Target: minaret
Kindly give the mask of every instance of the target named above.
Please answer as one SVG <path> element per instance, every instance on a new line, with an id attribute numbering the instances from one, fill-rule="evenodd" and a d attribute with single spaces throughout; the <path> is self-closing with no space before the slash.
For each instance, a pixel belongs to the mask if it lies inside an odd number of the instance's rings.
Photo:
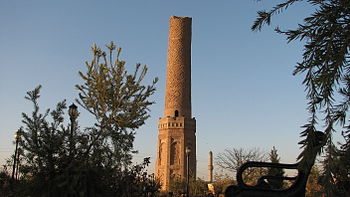
<path id="1" fill-rule="evenodd" d="M 213 182 L 213 162 L 212 151 L 209 152 L 208 163 L 208 182 L 211 183 Z"/>
<path id="2" fill-rule="evenodd" d="M 164 117 L 159 119 L 158 130 L 159 128 L 156 170 L 156 176 L 160 179 L 162 186 L 162 190 L 168 190 L 172 180 L 179 179 L 185 180 L 188 172 L 190 177 L 196 177 L 196 120 L 192 117 L 191 106 L 191 30 L 192 18 L 186 17 L 179 17 L 173 16 L 170 18 L 169 31 L 168 50 L 167 69 L 165 99 Z M 188 161 L 189 170 L 187 171 L 187 159 Z"/>

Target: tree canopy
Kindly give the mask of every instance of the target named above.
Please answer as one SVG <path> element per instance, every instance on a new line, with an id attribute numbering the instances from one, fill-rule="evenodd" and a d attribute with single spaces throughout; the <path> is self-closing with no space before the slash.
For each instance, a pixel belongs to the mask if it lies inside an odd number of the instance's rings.
<path id="1" fill-rule="evenodd" d="M 217 157 L 215 159 L 216 165 L 223 169 L 228 170 L 232 173 L 237 173 L 237 171 L 241 165 L 249 161 L 267 161 L 267 157 L 265 153 L 256 148 L 252 148 L 246 150 L 242 148 L 232 148 L 230 149 L 225 149 L 224 152 L 218 153 Z M 244 171 L 243 176 L 244 182 L 249 183 L 247 184 L 252 184 L 256 183 L 257 179 L 262 176 L 266 174 L 266 168 L 248 168 L 248 169 Z"/>
<path id="2" fill-rule="evenodd" d="M 283 177 L 285 172 L 284 171 L 283 169 L 279 168 L 268 168 L 268 171 L 267 175 L 270 176 Z M 270 179 L 272 180 L 268 180 L 269 185 L 273 188 L 275 189 L 279 189 L 283 188 L 284 182 L 282 179 Z M 274 145 L 273 148 L 270 153 L 269 156 L 270 162 L 275 163 L 280 163 L 280 158 L 277 152 L 277 150 Z"/>
<path id="3" fill-rule="evenodd" d="M 348 157 L 350 150 L 350 124 L 348 115 L 350 102 L 350 58 L 349 54 L 350 44 L 350 0 L 284 0 L 282 3 L 278 4 L 268 11 L 259 11 L 258 16 L 251 28 L 254 31 L 260 31 L 264 25 L 271 25 L 272 17 L 284 11 L 295 3 L 305 2 L 312 6 L 314 10 L 310 15 L 303 19 L 303 23 L 298 25 L 295 29 L 287 30 L 282 30 L 278 27 L 274 29 L 278 33 L 286 36 L 288 42 L 299 40 L 304 42 L 302 60 L 296 64 L 295 69 L 293 74 L 304 74 L 303 84 L 305 85 L 306 95 L 308 102 L 309 119 L 303 127 L 305 129 L 300 133 L 304 139 L 299 142 L 305 148 L 298 158 L 306 165 L 314 162 L 316 153 L 321 153 L 323 145 L 327 145 L 326 161 L 335 162 L 340 162 L 335 165 L 342 165 L 341 169 L 345 169 L 350 163 Z M 343 194 L 350 184 L 348 171 L 340 171 L 334 174 L 335 171 L 326 165 L 324 175 L 328 176 L 327 181 L 331 186 L 336 179 L 336 184 L 341 184 Z M 332 135 L 337 129 L 337 123 L 340 127 L 346 143 L 343 143 L 340 152 L 337 151 L 332 141 Z M 326 138 L 317 146 L 316 131 L 320 129 L 326 134 Z"/>
<path id="4" fill-rule="evenodd" d="M 142 67 L 138 63 L 134 74 L 128 74 L 125 68 L 125 62 L 119 59 L 121 49 L 116 47 L 113 42 L 106 46 L 109 50 L 108 54 L 95 45 L 92 47 L 93 57 L 92 62 L 86 62 L 87 68 L 86 73 L 78 72 L 85 83 L 76 86 L 79 91 L 79 97 L 77 101 L 80 105 L 94 116 L 96 121 L 89 126 L 81 129 L 77 120 L 79 113 L 75 105 L 70 105 L 69 114 L 70 123 L 66 125 L 66 101 L 59 102 L 54 110 L 47 109 L 42 113 L 39 108 L 40 86 L 28 92 L 25 98 L 33 103 L 33 113 L 22 113 L 23 123 L 19 133 L 22 137 L 18 145 L 23 151 L 21 155 L 22 161 L 20 165 L 20 178 L 15 182 L 9 182 L 11 185 L 1 184 L 0 191 L 6 191 L 8 196 L 92 196 L 139 196 L 149 193 L 155 193 L 159 188 L 159 184 L 152 176 L 147 174 L 145 168 L 151 161 L 146 157 L 143 163 L 135 165 L 131 164 L 133 149 L 133 142 L 136 129 L 143 125 L 149 116 L 149 106 L 154 103 L 150 98 L 155 90 L 156 79 L 148 86 L 142 84 L 147 71 L 147 66 Z M 112 58 L 116 50 L 117 52 L 115 59 Z"/>
<path id="5" fill-rule="evenodd" d="M 284 31 L 277 27 L 276 32 L 287 36 L 288 43 L 295 40 L 301 40 L 305 41 L 303 56 L 303 60 L 295 66 L 294 74 L 306 74 L 303 83 L 306 88 L 310 117 L 307 124 L 304 125 L 305 130 L 301 133 L 303 137 L 311 135 L 310 131 L 314 131 L 317 129 L 309 129 L 316 127 L 318 123 L 318 116 L 324 114 L 322 121 L 325 132 L 329 137 L 334 130 L 335 122 L 343 126 L 348 122 L 346 116 L 350 102 L 350 74 L 349 67 L 350 27 L 350 2 L 347 0 L 286 0 L 285 2 L 277 5 L 269 11 L 258 11 L 258 17 L 252 27 L 252 31 L 260 30 L 264 24 L 270 25 L 272 16 L 280 13 L 293 4 L 298 2 L 305 1 L 312 5 L 316 8 L 314 13 L 304 19 L 304 23 L 299 25 L 296 29 Z M 304 140 L 300 142 L 305 146 L 312 142 Z"/>
<path id="6" fill-rule="evenodd" d="M 149 118 L 149 107 L 155 102 L 148 100 L 155 90 L 154 86 L 159 79 L 155 78 L 151 85 L 146 86 L 141 84 L 147 72 L 147 67 L 138 63 L 135 70 L 132 74 L 128 74 L 125 67 L 126 61 L 120 60 L 121 48 L 117 48 L 115 44 L 112 42 L 107 45 L 108 51 L 106 52 L 94 44 L 92 47 L 93 58 L 90 62 L 86 61 L 87 73 L 78 72 L 85 83 L 76 86 L 79 91 L 79 99 L 76 100 L 82 107 L 95 116 L 97 124 L 88 129 L 97 134 L 92 137 L 91 147 L 98 145 L 105 146 L 109 146 L 112 150 L 112 155 L 105 155 L 109 158 L 115 158 L 115 163 L 119 165 L 121 162 L 128 163 L 132 159 L 130 154 L 133 149 L 134 131 L 145 123 L 145 120 Z"/>

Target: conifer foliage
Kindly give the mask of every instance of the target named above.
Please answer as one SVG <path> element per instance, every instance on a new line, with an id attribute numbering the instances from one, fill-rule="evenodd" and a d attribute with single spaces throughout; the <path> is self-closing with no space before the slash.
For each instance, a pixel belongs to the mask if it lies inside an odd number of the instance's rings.
<path id="1" fill-rule="evenodd" d="M 21 139 L 20 144 L 21 154 L 20 175 L 18 180 L 12 180 L 10 185 L 0 184 L 0 192 L 6 191 L 5 196 L 14 196 L 63 197 L 114 196 L 126 197 L 148 195 L 152 196 L 159 188 L 158 182 L 146 172 L 145 168 L 151 161 L 146 157 L 143 163 L 135 165 L 131 164 L 133 149 L 133 142 L 136 129 L 143 125 L 148 117 L 149 106 L 154 103 L 148 98 L 155 92 L 156 78 L 149 86 L 142 85 L 147 69 L 137 64 L 134 74 L 128 74 L 125 68 L 125 62 L 119 59 L 121 49 L 116 47 L 113 42 L 107 45 L 109 55 L 95 45 L 92 48 L 93 60 L 86 63 L 87 67 L 86 74 L 79 72 L 85 84 L 75 86 L 79 89 L 78 103 L 95 117 L 95 121 L 88 127 L 81 129 L 78 125 L 78 117 L 79 113 L 75 113 L 75 119 L 69 111 L 70 125 L 66 123 L 66 101 L 59 102 L 54 110 L 46 109 L 43 114 L 39 109 L 40 86 L 31 91 L 27 92 L 26 99 L 32 102 L 34 108 L 32 113 L 22 113 L 24 126 L 20 130 Z M 118 51 L 115 60 L 113 60 L 114 51 Z"/>
<path id="2" fill-rule="evenodd" d="M 341 196 L 341 192 L 337 189 L 336 178 L 339 165 L 339 154 L 337 149 L 330 139 L 329 140 L 325 149 L 325 154 L 321 163 L 322 163 L 322 171 L 319 179 L 319 183 L 323 186 L 322 187 L 321 191 L 328 197 L 335 196 Z"/>
<path id="3" fill-rule="evenodd" d="M 316 166 L 313 166 L 310 172 L 307 183 L 306 188 L 306 192 L 305 196 L 308 197 L 321 197 L 324 192 L 322 190 L 322 186 L 318 183 L 320 183 L 320 171 L 319 167 L 315 165 Z"/>
<path id="4" fill-rule="evenodd" d="M 269 168 L 268 170 L 268 174 L 269 176 L 282 177 L 284 176 L 284 170 L 280 168 Z M 283 188 L 283 185 L 284 183 L 282 179 L 272 179 L 268 180 L 268 182 L 271 187 L 275 189 L 279 189 Z M 274 146 L 269 155 L 271 163 L 279 163 L 280 161 L 280 159 L 277 153 L 277 150 Z"/>
<path id="5" fill-rule="evenodd" d="M 345 131 L 343 132 L 343 136 L 346 142 L 342 144 L 339 151 L 338 152 L 339 156 L 338 157 L 338 164 L 337 166 L 338 172 L 335 173 L 335 179 L 337 182 L 337 186 L 340 192 L 344 194 L 346 196 L 350 196 L 350 130 L 350 126 L 347 126 Z"/>
<path id="6" fill-rule="evenodd" d="M 154 86 L 158 79 L 154 79 L 151 85 L 145 86 L 141 84 L 147 72 L 147 66 L 141 67 L 141 64 L 137 64 L 134 73 L 128 74 L 125 67 L 125 61 L 120 60 L 121 48 L 117 48 L 115 44 L 112 42 L 107 45 L 108 51 L 106 52 L 94 44 L 92 48 L 93 58 L 91 62 L 86 62 L 87 70 L 86 74 L 79 72 L 80 76 L 84 80 L 84 84 L 76 86 L 79 91 L 79 99 L 76 100 L 81 106 L 94 115 L 97 122 L 94 128 L 89 128 L 98 134 L 93 139 L 92 147 L 98 144 L 105 146 L 110 139 L 113 157 L 118 165 L 120 162 L 129 163 L 131 158 L 129 154 L 133 147 L 134 134 L 134 130 L 142 126 L 148 117 L 149 106 L 154 103 L 148 100 L 155 90 Z"/>
<path id="7" fill-rule="evenodd" d="M 304 149 L 299 158 L 303 160 L 302 167 L 314 162 L 315 157 L 315 153 L 320 153 L 324 145 L 327 145 L 327 149 L 328 159 L 335 158 L 335 160 L 328 160 L 332 163 L 337 162 L 339 158 L 343 166 L 349 166 L 349 157 L 346 157 L 350 141 L 348 132 L 349 118 L 348 116 L 350 103 L 350 57 L 349 53 L 350 45 L 350 0 L 284 0 L 283 3 L 278 4 L 269 11 L 259 11 L 258 16 L 251 29 L 255 31 L 260 30 L 265 24 L 270 25 L 273 16 L 280 13 L 296 3 L 305 2 L 314 8 L 312 13 L 304 19 L 303 24 L 298 24 L 297 28 L 290 30 L 282 30 L 277 27 L 275 31 L 286 36 L 288 42 L 299 40 L 304 41 L 304 49 L 302 61 L 298 62 L 294 70 L 294 74 L 305 74 L 303 82 L 306 88 L 308 102 L 309 118 L 307 123 L 303 126 L 304 130 L 300 134 L 304 138 L 300 143 Z M 337 152 L 332 150 L 332 134 L 334 133 L 336 124 L 338 124 L 346 130 L 345 137 L 346 143 L 341 147 L 340 155 L 333 155 Z M 320 146 L 314 144 L 317 138 L 316 128 L 322 128 L 327 137 L 322 141 Z M 340 182 L 343 178 L 332 179 L 328 176 L 327 180 L 329 184 L 334 181 L 338 188 Z M 349 180 L 349 172 L 338 171 L 337 173 L 342 173 L 346 180 Z M 350 191 L 348 186 L 341 186 L 345 189 L 341 193 Z M 333 192 L 329 192 L 328 196 L 337 195 Z M 326 174 L 330 175 L 332 169 L 328 169 Z M 343 183 L 347 185 L 349 181 Z"/>

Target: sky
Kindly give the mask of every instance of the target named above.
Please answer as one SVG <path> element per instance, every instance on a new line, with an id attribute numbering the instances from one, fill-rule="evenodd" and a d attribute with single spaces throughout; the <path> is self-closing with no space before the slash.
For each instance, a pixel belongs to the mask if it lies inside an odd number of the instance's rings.
<path id="1" fill-rule="evenodd" d="M 219 1 L 207 0 L 179 0 L 175 1 L 163 0 L 137 1 L 105 0 L 101 1 L 93 0 L 58 1 L 38 0 L 0 0 L 0 125 L 0 165 L 14 152 L 13 137 L 18 128 L 23 125 L 21 121 L 21 112 L 30 113 L 33 105 L 24 99 L 25 94 L 40 84 L 43 86 L 39 102 L 42 111 L 48 108 L 54 108 L 56 103 L 65 99 L 70 105 L 79 94 L 74 85 L 82 83 L 77 71 L 85 71 L 85 60 L 91 60 L 91 45 L 95 43 L 105 49 L 105 45 L 112 41 L 122 48 L 121 58 L 127 62 L 127 68 L 132 72 L 137 62 L 148 66 L 149 70 L 144 84 L 149 84 L 153 78 L 158 77 L 157 92 L 150 98 L 156 102 L 150 109 L 151 118 L 137 131 L 134 147 L 140 152 L 134 156 L 134 162 L 139 162 L 145 157 L 151 157 L 150 172 L 154 172 L 157 141 L 157 122 L 163 113 L 164 105 L 166 60 L 169 18 L 174 15 L 192 17 L 192 113 L 197 121 L 197 175 L 203 179 L 207 179 L 208 152 L 212 151 L 215 156 L 226 149 L 233 148 L 257 148 L 268 153 L 275 145 L 282 162 L 294 162 L 301 151 L 299 146 L 301 126 L 307 121 L 307 101 L 302 83 L 303 75 L 292 76 L 292 72 L 297 61 L 301 60 L 303 42 L 287 43 L 284 36 L 273 32 L 274 27 L 278 26 L 283 29 L 293 28 L 314 9 L 302 2 L 291 6 L 288 10 L 272 18 L 272 27 L 266 27 L 260 32 L 252 32 L 250 28 L 259 10 L 267 10 L 280 1 L 270 0 L 223 0 Z M 79 121 L 82 127 L 88 127 L 94 121 L 89 113 L 80 108 Z M 218 167 L 214 165 L 214 170 L 219 171 Z"/>

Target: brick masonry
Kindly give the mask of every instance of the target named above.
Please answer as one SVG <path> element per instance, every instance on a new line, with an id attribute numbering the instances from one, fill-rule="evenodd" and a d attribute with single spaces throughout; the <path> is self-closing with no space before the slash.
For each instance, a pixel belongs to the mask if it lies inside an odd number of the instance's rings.
<path id="1" fill-rule="evenodd" d="M 189 156 L 189 175 L 196 178 L 196 120 L 192 117 L 191 106 L 191 32 L 192 18 L 188 17 L 181 17 L 171 16 L 169 24 L 168 54 L 165 97 L 164 117 L 159 119 L 158 126 L 159 133 L 158 138 L 158 142 L 156 168 L 156 176 L 160 179 L 162 186 L 162 190 L 169 190 L 170 182 L 173 177 L 177 177 L 185 180 L 187 176 L 187 163 L 186 146 L 192 150 Z"/>

